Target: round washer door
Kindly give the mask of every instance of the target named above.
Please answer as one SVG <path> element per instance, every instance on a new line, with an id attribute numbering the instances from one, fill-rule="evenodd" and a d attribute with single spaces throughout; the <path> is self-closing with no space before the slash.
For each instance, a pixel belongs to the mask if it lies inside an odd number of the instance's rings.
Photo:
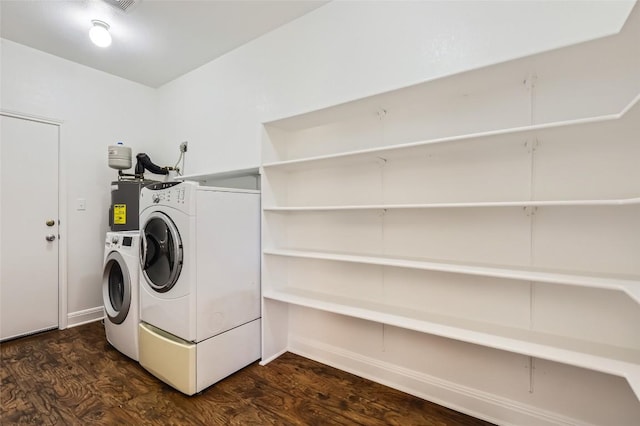
<path id="1" fill-rule="evenodd" d="M 159 293 L 168 292 L 176 283 L 182 270 L 183 252 L 182 240 L 174 223 L 167 215 L 161 212 L 152 212 L 141 229 L 140 262 L 146 283 L 155 291 Z"/>
<path id="2" fill-rule="evenodd" d="M 103 276 L 103 302 L 107 317 L 113 324 L 121 324 L 127 317 L 131 303 L 131 284 L 130 274 L 122 255 L 116 251 L 112 251 L 106 258 Z"/>

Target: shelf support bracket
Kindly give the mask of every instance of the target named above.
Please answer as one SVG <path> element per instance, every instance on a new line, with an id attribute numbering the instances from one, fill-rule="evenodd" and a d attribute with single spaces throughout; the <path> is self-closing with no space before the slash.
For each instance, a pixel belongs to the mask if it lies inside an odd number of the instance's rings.
<path id="1" fill-rule="evenodd" d="M 635 301 L 636 303 L 640 303 L 640 287 L 629 285 L 625 287 L 625 293 Z"/>
<path id="2" fill-rule="evenodd" d="M 534 379 L 535 361 L 534 357 L 530 356 L 529 357 L 528 361 L 529 365 L 529 393 L 533 394 L 534 392 Z"/>
<path id="3" fill-rule="evenodd" d="M 526 140 L 524 144 L 525 148 L 526 148 L 528 153 L 533 153 L 536 151 L 540 144 L 538 139 L 534 138 L 533 140 Z"/>
<path id="4" fill-rule="evenodd" d="M 531 126 L 535 123 L 536 97 L 536 90 L 537 76 L 534 72 L 530 72 L 523 82 L 525 89 L 529 92 L 530 104 L 530 112 L 529 110 L 530 117 L 529 117 Z"/>
<path id="5" fill-rule="evenodd" d="M 536 85 L 537 79 L 537 74 L 533 73 L 531 73 L 527 75 L 523 81 L 523 83 L 526 89 L 530 91 L 534 89 Z"/>
<path id="6" fill-rule="evenodd" d="M 640 401 L 640 368 L 639 371 L 634 371 L 627 375 L 626 379 L 628 383 L 638 400 Z"/>

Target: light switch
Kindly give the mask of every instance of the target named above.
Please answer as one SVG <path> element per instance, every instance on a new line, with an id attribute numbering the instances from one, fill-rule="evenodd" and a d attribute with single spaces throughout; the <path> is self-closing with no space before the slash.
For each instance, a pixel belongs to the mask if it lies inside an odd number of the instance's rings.
<path id="1" fill-rule="evenodd" d="M 86 209 L 86 200 L 81 198 L 78 198 L 76 201 L 76 210 L 81 211 L 87 210 Z"/>

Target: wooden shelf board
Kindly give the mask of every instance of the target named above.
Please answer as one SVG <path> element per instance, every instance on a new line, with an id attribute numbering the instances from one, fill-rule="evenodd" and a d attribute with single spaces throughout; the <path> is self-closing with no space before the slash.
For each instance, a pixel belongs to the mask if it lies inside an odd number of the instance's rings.
<path id="1" fill-rule="evenodd" d="M 640 277 L 632 276 L 617 276 L 576 273 L 510 266 L 498 266 L 429 260 L 412 259 L 391 257 L 358 255 L 329 252 L 277 249 L 266 249 L 262 253 L 270 255 L 366 264 L 453 273 L 547 283 L 620 291 L 624 292 L 636 302 L 640 304 Z"/>

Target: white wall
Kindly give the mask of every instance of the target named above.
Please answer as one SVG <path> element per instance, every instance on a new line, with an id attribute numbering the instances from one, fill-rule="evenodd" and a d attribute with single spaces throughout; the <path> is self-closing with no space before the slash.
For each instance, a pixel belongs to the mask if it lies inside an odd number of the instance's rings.
<path id="1" fill-rule="evenodd" d="M 249 167 L 259 165 L 260 122 L 293 115 L 455 73 L 611 34 L 619 31 L 634 1 L 456 1 L 452 2 L 434 1 L 334 1 L 166 85 L 159 89 L 160 114 L 165 125 L 162 138 L 169 156 L 163 160 L 170 161 L 181 140 L 190 141 L 185 172 L 193 173 Z"/>
<path id="2" fill-rule="evenodd" d="M 108 229 L 108 207 L 110 200 L 110 181 L 116 179 L 117 172 L 107 166 L 107 146 L 121 140 L 133 148 L 134 153 L 146 150 L 151 154 L 158 137 L 155 90 L 3 39 L 1 43 L 1 110 L 62 121 L 60 141 L 61 153 L 61 193 L 66 196 L 66 205 L 62 205 L 61 244 L 66 244 L 68 252 L 67 312 L 71 317 L 70 324 L 85 319 L 86 315 L 80 315 L 86 310 L 94 310 L 88 317 L 95 316 L 95 309 L 102 306 L 102 268 L 105 233 Z M 86 199 L 86 211 L 76 211 L 77 198 Z M 23 159 L 26 168 L 28 159 Z"/>
<path id="3" fill-rule="evenodd" d="M 448 75 L 616 33 L 620 30 L 634 2 L 490 1 L 466 2 L 351 2 L 335 1 L 170 83 L 159 89 L 159 111 L 164 127 L 162 137 L 166 154 L 176 151 L 180 140 L 189 140 L 186 173 L 193 173 L 251 167 L 260 164 L 261 123 L 329 106 Z M 582 418 L 596 418 L 580 403 L 584 394 L 579 386 L 588 383 L 585 389 L 595 389 L 612 382 L 611 388 L 627 390 L 622 401 L 612 394 L 613 401 L 629 408 L 636 402 L 622 378 L 594 374 L 540 360 L 535 360 L 540 378 L 536 395 L 530 394 L 514 383 L 530 380 L 525 357 L 502 351 L 488 350 L 423 334 L 388 328 L 389 352 L 384 360 L 370 347 L 349 354 L 349 341 L 354 347 L 378 341 L 380 325 L 314 311 L 297 316 L 294 308 L 289 336 L 308 336 L 317 346 L 306 351 L 304 338 L 288 346 L 317 358 L 323 337 L 333 345 L 334 354 L 344 355 L 344 360 L 333 357 L 334 365 L 348 366 L 350 360 L 368 357 L 369 376 L 390 383 L 422 381 L 413 375 L 425 361 L 424 347 L 434 348 L 443 363 L 433 363 L 435 371 L 444 364 L 452 368 L 432 372 L 437 389 L 425 394 L 442 394 L 441 402 L 448 406 L 464 399 L 457 408 L 472 413 L 488 413 L 474 404 L 483 398 L 468 398 L 458 385 L 487 390 L 483 397 L 495 405 L 496 418 L 502 423 L 521 424 L 524 417 L 531 424 L 580 423 L 575 419 L 561 416 L 583 412 Z M 577 384 L 574 391 L 555 401 L 549 387 L 558 389 Z M 529 404 L 507 404 L 508 399 Z M 399 372 L 400 379 L 395 380 L 390 372 Z M 368 336 L 354 341 L 354 335 Z M 409 383 L 404 389 L 417 389 Z M 456 384 L 447 389 L 446 381 Z M 564 379 L 576 375 L 580 380 Z M 505 374 L 510 368 L 516 375 Z M 351 371 L 365 371 L 352 366 Z"/>

